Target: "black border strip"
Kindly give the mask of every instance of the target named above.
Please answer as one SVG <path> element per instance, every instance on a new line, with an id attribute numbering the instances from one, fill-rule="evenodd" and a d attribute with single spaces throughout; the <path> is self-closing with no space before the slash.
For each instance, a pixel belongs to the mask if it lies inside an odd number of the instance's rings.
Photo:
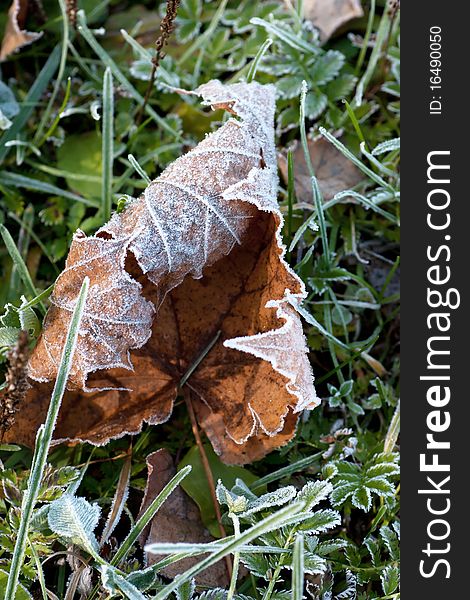
<path id="1" fill-rule="evenodd" d="M 469 391 L 470 357 L 468 336 L 469 328 L 466 310 L 469 289 L 470 193 L 469 127 L 468 72 L 470 25 L 462 11 L 464 5 L 433 0 L 419 2 L 411 0 L 402 7 L 401 73 L 403 96 L 402 123 L 403 132 L 402 157 L 403 187 L 402 218 L 402 433 L 402 558 L 401 569 L 402 591 L 404 600 L 419 598 L 427 600 L 470 597 L 468 590 L 468 550 L 464 544 L 470 533 L 468 513 L 470 479 L 468 442 L 470 438 Z M 438 74 L 430 72 L 430 51 L 440 52 L 441 70 Z M 441 77 L 441 88 L 431 89 L 430 77 Z M 428 171 L 430 163 L 451 168 L 432 168 Z"/>

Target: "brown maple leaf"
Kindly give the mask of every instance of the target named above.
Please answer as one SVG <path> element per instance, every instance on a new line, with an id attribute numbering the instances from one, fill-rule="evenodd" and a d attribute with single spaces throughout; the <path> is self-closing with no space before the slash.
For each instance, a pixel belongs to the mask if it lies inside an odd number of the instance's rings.
<path id="1" fill-rule="evenodd" d="M 30 377 L 40 383 L 55 379 L 68 324 L 84 277 L 90 277 L 90 288 L 66 395 L 56 431 L 59 439 L 83 440 L 102 445 L 112 438 L 139 431 L 144 421 L 155 424 L 168 420 L 184 375 L 195 368 L 186 383 L 191 389 L 197 419 L 224 461 L 241 464 L 259 458 L 292 438 L 299 412 L 318 404 L 302 328 L 295 306 L 306 296 L 303 284 L 283 259 L 284 249 L 280 235 L 283 220 L 276 201 L 277 177 L 273 125 L 275 88 L 254 83 L 225 85 L 213 80 L 195 90 L 212 108 L 224 108 L 235 116 L 167 168 L 124 213 L 117 214 L 91 238 L 79 231 L 74 237 L 65 268 L 56 283 L 44 329 L 30 362 Z M 16 425 L 10 430 L 9 439 L 32 442 L 32 428 L 40 422 L 47 403 L 49 384 L 36 384 Z"/>

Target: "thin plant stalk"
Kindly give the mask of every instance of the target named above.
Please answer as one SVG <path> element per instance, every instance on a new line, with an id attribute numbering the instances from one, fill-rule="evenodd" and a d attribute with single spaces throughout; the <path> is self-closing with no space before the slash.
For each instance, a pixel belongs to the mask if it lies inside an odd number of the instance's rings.
<path id="1" fill-rule="evenodd" d="M 82 9 L 77 12 L 77 28 L 85 40 L 90 46 L 104 64 L 110 68 L 114 76 L 119 82 L 121 86 L 125 89 L 136 102 L 140 106 L 144 103 L 144 99 L 124 75 L 112 58 L 97 41 L 93 34 L 87 26 L 85 13 Z M 148 103 L 145 107 L 145 112 L 164 130 L 177 140 L 181 137 L 179 133 L 172 129 L 165 120 L 156 113 Z"/>
<path id="2" fill-rule="evenodd" d="M 370 4 L 369 15 L 366 30 L 364 37 L 363 42 L 358 58 L 356 66 L 356 75 L 359 74 L 363 64 L 367 50 L 368 44 L 371 36 L 372 30 L 375 14 L 375 10 L 376 0 L 371 0 Z"/>
<path id="3" fill-rule="evenodd" d="M 233 562 L 230 585 L 227 596 L 226 600 L 232 600 L 234 596 L 236 590 L 236 586 L 238 577 L 240 558 L 240 552 L 236 551 L 233 555 Z M 237 539 L 240 535 L 240 522 L 238 516 L 234 513 L 230 512 L 229 516 L 232 521 L 234 529 L 234 538 Z"/>
<path id="4" fill-rule="evenodd" d="M 155 80 L 155 77 L 161 61 L 165 55 L 164 48 L 168 41 L 175 27 L 175 21 L 180 3 L 180 0 L 166 0 L 166 13 L 160 24 L 160 30 L 161 32 L 155 43 L 155 55 L 151 58 L 152 67 L 143 103 L 136 117 L 136 123 L 139 124 L 142 118 L 145 108 L 149 101 Z"/>
<path id="5" fill-rule="evenodd" d="M 283 565 L 282 554 L 271 577 L 268 586 L 265 591 L 262 600 L 270 600 L 274 590 L 276 584 L 280 575 Z M 288 536 L 286 541 L 284 545 L 284 549 L 288 549 L 292 541 L 293 531 L 291 531 Z"/>
<path id="6" fill-rule="evenodd" d="M 27 487 L 23 497 L 21 512 L 21 519 L 18 531 L 5 593 L 5 600 L 15 600 L 21 568 L 23 564 L 28 537 L 29 525 L 38 496 L 57 419 L 65 389 L 71 368 L 89 287 L 89 278 L 85 276 L 70 322 L 54 387 L 45 422 L 38 430 L 30 474 Z"/>
<path id="7" fill-rule="evenodd" d="M 211 468 L 202 442 L 196 417 L 191 398 L 191 393 L 189 389 L 184 388 L 183 393 L 191 423 L 193 433 L 199 452 L 201 460 L 206 477 L 220 532 L 222 538 L 226 537 L 226 532 L 222 522 L 222 517 L 219 504 L 217 500 L 215 489 L 215 483 Z M 225 560 L 229 577 L 232 578 L 233 570 L 230 558 L 227 556 Z"/>
<path id="8" fill-rule="evenodd" d="M 114 150 L 114 134 L 113 127 L 114 109 L 113 82 L 111 70 L 108 66 L 104 74 L 103 83 L 102 106 L 102 190 L 101 197 L 103 218 L 105 222 L 111 218 L 112 202 L 113 164 Z"/>
<path id="9" fill-rule="evenodd" d="M 67 59 L 68 49 L 68 45 L 70 37 L 69 32 L 69 23 L 66 4 L 65 0 L 58 0 L 61 13 L 62 29 L 63 29 L 61 50 L 59 68 L 56 80 L 47 106 L 35 135 L 34 140 L 38 145 L 42 144 L 44 140 L 42 135 L 48 120 L 61 85 L 65 70 Z"/>

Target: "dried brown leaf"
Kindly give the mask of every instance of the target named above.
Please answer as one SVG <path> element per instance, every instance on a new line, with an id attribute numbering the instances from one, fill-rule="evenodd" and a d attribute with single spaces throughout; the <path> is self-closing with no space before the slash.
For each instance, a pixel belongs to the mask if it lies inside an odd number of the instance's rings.
<path id="1" fill-rule="evenodd" d="M 194 501 L 178 486 L 162 506 L 140 537 L 140 542 L 142 546 L 153 543 L 209 543 L 215 540 L 202 523 L 198 507 Z M 149 505 L 176 473 L 175 467 L 170 453 L 165 449 L 161 449 L 147 456 L 148 478 L 140 513 L 144 512 Z M 196 584 L 211 587 L 227 587 L 229 582 L 226 565 L 222 560 L 201 573 L 196 578 Z M 201 560 L 202 556 L 190 557 L 165 567 L 161 572 L 165 577 L 172 578 L 193 566 Z M 150 566 L 165 557 L 147 553 L 147 561 Z"/>
<path id="2" fill-rule="evenodd" d="M 308 139 L 308 145 L 311 162 L 324 200 L 328 201 L 338 193 L 351 188 L 358 184 L 364 178 L 358 168 L 338 150 L 322 137 L 314 140 Z M 303 150 L 299 144 L 293 148 L 294 180 L 296 195 L 299 202 L 308 203 L 313 203 L 311 180 L 307 167 Z M 283 154 L 279 156 L 279 167 L 283 178 L 287 184 L 287 156 Z"/>
<path id="3" fill-rule="evenodd" d="M 28 10 L 28 0 L 13 0 L 8 12 L 8 16 L 0 51 L 0 61 L 4 61 L 13 53 L 18 51 L 23 47 L 30 44 L 42 36 L 42 32 L 30 32 L 23 29 Z"/>
<path id="4" fill-rule="evenodd" d="M 242 463 L 260 458 L 292 437 L 298 413 L 317 404 L 302 326 L 294 307 L 306 296 L 304 286 L 282 258 L 285 250 L 279 235 L 283 220 L 276 201 L 277 181 L 273 126 L 274 88 L 253 83 L 226 86 L 214 80 L 196 90 L 211 107 L 225 109 L 235 115 L 191 151 L 171 164 L 124 213 L 116 214 L 94 237 L 76 234 L 63 272 L 57 281 L 42 335 L 30 361 L 30 376 L 41 383 L 55 379 L 69 320 L 84 276 L 90 277 L 90 289 L 69 382 L 70 391 L 65 397 L 56 432 L 59 438 L 102 444 L 115 437 L 140 431 L 143 421 L 158 424 L 168 419 L 183 376 L 193 364 L 199 364 L 189 380 L 198 420 L 224 461 Z M 29 442 L 47 402 L 47 383 L 36 384 L 26 409 L 9 437 Z M 219 333 L 218 339 L 199 365 L 201 354 Z"/>
<path id="5" fill-rule="evenodd" d="M 360 0 L 304 0 L 304 17 L 315 25 L 319 30 L 322 41 L 328 40 L 337 29 L 352 19 L 363 16 L 363 12 Z"/>

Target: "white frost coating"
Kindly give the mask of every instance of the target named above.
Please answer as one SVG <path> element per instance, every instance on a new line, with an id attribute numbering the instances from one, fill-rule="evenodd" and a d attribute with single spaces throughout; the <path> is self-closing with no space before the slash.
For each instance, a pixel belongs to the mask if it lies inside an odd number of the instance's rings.
<path id="1" fill-rule="evenodd" d="M 195 90 L 207 105 L 224 108 L 237 115 L 238 119 L 230 118 L 220 129 L 209 135 L 194 149 L 173 162 L 122 214 L 116 214 L 91 238 L 79 231 L 74 237 L 65 270 L 58 279 L 52 298 L 53 308 L 48 316 L 41 341 L 43 351 L 34 353 L 30 363 L 30 375 L 37 380 L 50 380 L 56 376 L 65 334 L 64 322 L 71 316 L 83 276 L 89 275 L 91 284 L 71 374 L 72 387 L 85 389 L 89 372 L 117 367 L 132 369 L 129 350 L 140 348 L 148 341 L 155 312 L 153 304 L 142 297 L 140 285 L 125 270 L 125 260 L 131 252 L 142 270 L 157 287 L 160 301 L 187 276 L 201 278 L 204 269 L 228 254 L 243 238 L 257 209 L 274 215 L 278 224 L 276 232 L 280 263 L 295 280 L 300 291 L 286 290 L 283 298 L 270 300 L 265 306 L 274 308 L 284 324 L 276 330 L 226 341 L 224 346 L 248 353 L 267 361 L 287 379 L 286 388 L 293 397 L 293 407 L 296 413 L 319 403 L 313 386 L 313 378 L 299 316 L 291 306 L 305 298 L 304 285 L 284 260 L 285 249 L 281 239 L 282 216 L 277 205 L 277 172 L 273 125 L 275 88 L 254 83 L 227 85 L 212 81 Z M 270 436 L 278 432 L 268 431 L 250 406 L 253 416 L 253 432 L 258 426 Z"/>
<path id="2" fill-rule="evenodd" d="M 313 376 L 308 358 L 308 352 L 299 316 L 284 300 L 278 301 L 271 300 L 265 306 L 277 309 L 277 316 L 286 322 L 278 329 L 251 336 L 238 337 L 223 342 L 226 347 L 246 352 L 271 363 L 274 369 L 288 379 L 286 387 L 291 394 L 297 397 L 297 402 L 294 408 L 294 412 L 300 412 L 306 408 L 310 409 L 318 405 L 319 401 L 316 395 L 313 383 Z M 273 435 L 263 428 L 267 434 Z"/>

